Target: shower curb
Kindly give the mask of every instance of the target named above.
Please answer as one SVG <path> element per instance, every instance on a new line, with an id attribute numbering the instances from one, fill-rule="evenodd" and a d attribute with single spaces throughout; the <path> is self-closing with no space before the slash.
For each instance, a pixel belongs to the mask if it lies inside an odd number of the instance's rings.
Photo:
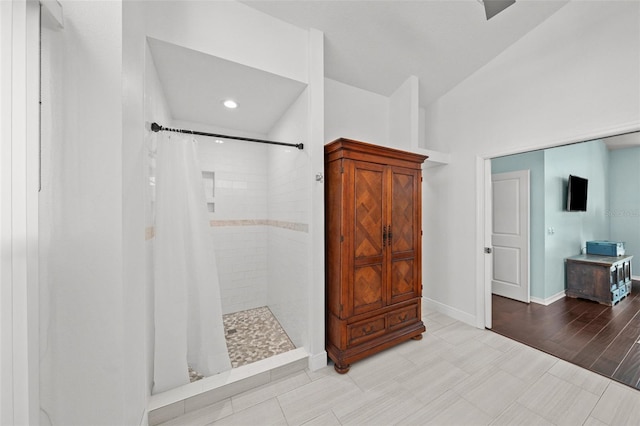
<path id="1" fill-rule="evenodd" d="M 150 396 L 148 406 L 148 421 L 150 426 L 155 426 L 173 419 L 185 414 L 216 403 L 246 391 L 308 368 L 309 360 L 309 354 L 303 347 L 227 371 L 220 374 L 202 379 L 159 394 Z"/>

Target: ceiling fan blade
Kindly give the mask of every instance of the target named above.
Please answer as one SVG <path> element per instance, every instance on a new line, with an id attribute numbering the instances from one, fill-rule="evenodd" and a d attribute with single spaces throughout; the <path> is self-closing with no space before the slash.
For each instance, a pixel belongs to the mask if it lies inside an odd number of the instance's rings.
<path id="1" fill-rule="evenodd" d="M 483 3 L 485 10 L 487 21 L 493 17 L 511 5 L 515 3 L 515 0 L 484 0 Z"/>

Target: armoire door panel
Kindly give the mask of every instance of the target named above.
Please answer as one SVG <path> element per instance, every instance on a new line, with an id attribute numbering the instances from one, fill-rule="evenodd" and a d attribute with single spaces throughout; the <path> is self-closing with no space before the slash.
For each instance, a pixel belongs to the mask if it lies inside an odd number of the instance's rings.
<path id="1" fill-rule="evenodd" d="M 382 197 L 383 185 L 383 169 L 376 165 L 365 167 L 365 165 L 355 163 L 354 178 L 354 199 L 355 219 L 354 224 L 355 228 L 354 233 L 354 256 L 357 258 L 378 255 L 382 253 L 383 247 L 383 201 Z"/>
<path id="2" fill-rule="evenodd" d="M 383 263 L 354 267 L 353 301 L 352 304 L 352 310 L 353 314 L 360 314 L 381 308 L 383 305 Z"/>
<path id="3" fill-rule="evenodd" d="M 417 296 L 416 288 L 415 265 L 414 258 L 403 259 L 392 261 L 391 272 L 391 303 L 397 303 Z"/>
<path id="4" fill-rule="evenodd" d="M 416 174 L 410 171 L 404 172 L 392 169 L 391 209 L 390 232 L 389 240 L 391 247 L 393 253 L 411 250 L 415 247 L 416 224 L 415 207 Z"/>

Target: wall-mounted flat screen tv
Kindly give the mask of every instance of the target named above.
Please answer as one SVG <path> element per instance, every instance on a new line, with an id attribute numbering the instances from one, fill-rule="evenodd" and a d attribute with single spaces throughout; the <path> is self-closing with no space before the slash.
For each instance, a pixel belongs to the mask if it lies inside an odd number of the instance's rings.
<path id="1" fill-rule="evenodd" d="M 587 207 L 588 179 L 572 175 L 569 176 L 567 191 L 567 205 L 566 207 L 567 211 L 586 211 Z"/>

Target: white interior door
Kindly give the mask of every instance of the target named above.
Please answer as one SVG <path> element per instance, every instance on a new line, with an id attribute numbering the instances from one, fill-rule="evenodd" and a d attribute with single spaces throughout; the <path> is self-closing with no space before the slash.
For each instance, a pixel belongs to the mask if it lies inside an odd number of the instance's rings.
<path id="1" fill-rule="evenodd" d="M 529 303 L 530 299 L 529 286 L 529 169 L 520 171 L 496 174 L 492 174 L 492 235 L 493 257 L 492 291 L 494 294 Z"/>

